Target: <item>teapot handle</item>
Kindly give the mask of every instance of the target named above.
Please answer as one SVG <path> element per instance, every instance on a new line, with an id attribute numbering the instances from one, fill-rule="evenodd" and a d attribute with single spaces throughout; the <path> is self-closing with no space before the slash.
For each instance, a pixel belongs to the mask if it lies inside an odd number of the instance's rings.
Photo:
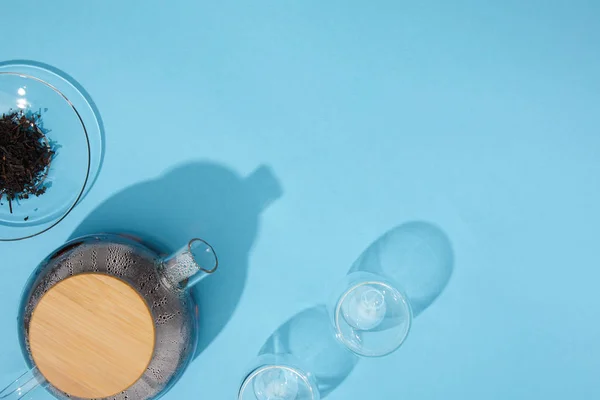
<path id="1" fill-rule="evenodd" d="M 13 400 L 23 399 L 31 393 L 41 385 L 45 380 L 35 367 L 23 374 L 0 392 L 0 399 Z"/>

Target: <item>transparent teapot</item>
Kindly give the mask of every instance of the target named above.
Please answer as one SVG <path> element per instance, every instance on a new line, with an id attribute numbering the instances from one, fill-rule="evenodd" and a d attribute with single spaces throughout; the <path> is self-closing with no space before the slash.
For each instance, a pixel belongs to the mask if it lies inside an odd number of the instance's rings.
<path id="1" fill-rule="evenodd" d="M 18 324 L 20 343 L 26 361 L 31 370 L 0 392 L 0 399 L 12 399 L 29 398 L 33 389 L 42 386 L 59 399 L 79 399 L 102 398 L 129 400 L 155 399 L 168 390 L 179 378 L 193 357 L 197 340 L 197 307 L 187 289 L 217 269 L 218 261 L 213 248 L 202 239 L 193 239 L 179 251 L 172 255 L 164 257 L 134 239 L 118 235 L 103 234 L 87 236 L 69 242 L 45 259 L 32 275 L 24 291 L 19 311 Z M 30 340 L 32 317 L 34 313 L 60 284 L 85 275 L 101 277 L 126 285 L 138 294 L 147 307 L 150 316 L 148 320 L 153 327 L 154 341 L 146 368 L 141 369 L 139 378 L 117 392 L 100 395 L 80 395 L 91 392 L 82 391 L 75 393 L 64 390 L 58 383 L 70 377 L 58 376 L 51 379 L 32 354 L 32 344 Z M 80 371 L 85 378 L 99 375 L 98 370 Z M 119 305 L 114 303 L 114 312 L 119 313 Z M 63 373 L 61 368 L 57 368 L 58 374 Z M 67 297 L 75 294 L 67 291 Z"/>

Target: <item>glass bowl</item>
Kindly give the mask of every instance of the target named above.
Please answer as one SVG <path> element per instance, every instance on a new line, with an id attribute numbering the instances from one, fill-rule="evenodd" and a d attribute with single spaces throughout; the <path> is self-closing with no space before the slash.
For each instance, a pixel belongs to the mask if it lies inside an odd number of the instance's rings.
<path id="1" fill-rule="evenodd" d="M 55 155 L 50 164 L 43 184 L 47 189 L 46 193 L 38 197 L 33 196 L 25 200 L 12 200 L 12 211 L 5 194 L 0 201 L 0 241 L 11 241 L 25 239 L 47 231 L 63 220 L 73 209 L 83 196 L 90 177 L 91 159 L 90 142 L 87 129 L 78 110 L 73 103 L 60 89 L 43 79 L 40 75 L 53 74 L 40 68 L 30 67 L 41 73 L 29 75 L 16 66 L 1 66 L 0 71 L 0 114 L 5 114 L 11 111 L 22 111 L 26 113 L 35 113 L 40 115 L 39 124 L 40 128 L 55 151 Z"/>

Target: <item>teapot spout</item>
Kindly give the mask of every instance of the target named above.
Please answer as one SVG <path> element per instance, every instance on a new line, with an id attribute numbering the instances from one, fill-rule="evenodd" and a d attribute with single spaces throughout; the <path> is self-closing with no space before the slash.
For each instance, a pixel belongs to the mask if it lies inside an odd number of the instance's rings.
<path id="1" fill-rule="evenodd" d="M 184 289 L 194 285 L 205 277 L 215 272 L 218 266 L 218 259 L 214 250 L 210 244 L 201 239 L 195 238 L 177 252 L 169 256 L 163 260 L 162 272 L 168 283 L 177 288 Z"/>

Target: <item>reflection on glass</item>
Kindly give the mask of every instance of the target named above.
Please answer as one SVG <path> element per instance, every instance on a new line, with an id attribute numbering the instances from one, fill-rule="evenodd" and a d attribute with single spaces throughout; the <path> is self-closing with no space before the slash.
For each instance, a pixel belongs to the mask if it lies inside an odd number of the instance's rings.
<path id="1" fill-rule="evenodd" d="M 28 103 L 26 98 L 19 98 L 16 100 L 16 104 L 19 109 L 24 109 L 28 108 Z"/>
<path id="2" fill-rule="evenodd" d="M 262 370 L 255 376 L 253 385 L 255 394 L 258 400 L 296 400 L 299 390 L 298 380 L 300 379 L 298 374 L 294 370 L 281 366 L 269 366 Z"/>
<path id="3" fill-rule="evenodd" d="M 387 309 L 385 297 L 385 289 L 381 289 L 373 285 L 364 284 L 357 287 L 350 293 L 346 297 L 341 306 L 344 318 L 349 325 L 358 330 L 369 330 L 373 329 L 381 324 L 385 317 Z"/>

